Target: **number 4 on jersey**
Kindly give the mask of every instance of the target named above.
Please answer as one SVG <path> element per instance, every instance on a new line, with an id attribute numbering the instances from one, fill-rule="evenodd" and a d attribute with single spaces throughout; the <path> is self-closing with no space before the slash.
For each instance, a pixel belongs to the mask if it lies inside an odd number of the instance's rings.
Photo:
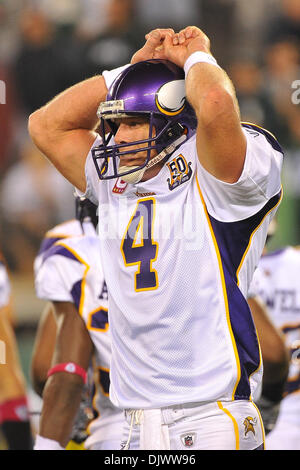
<path id="1" fill-rule="evenodd" d="M 138 269 L 135 275 L 135 291 L 139 291 L 152 290 L 158 288 L 158 279 L 156 270 L 152 268 L 152 263 L 157 259 L 158 244 L 153 241 L 153 229 L 155 213 L 155 199 L 148 198 L 138 201 L 137 206 L 133 215 L 130 220 L 121 245 L 121 250 L 125 265 L 128 266 L 138 265 Z"/>

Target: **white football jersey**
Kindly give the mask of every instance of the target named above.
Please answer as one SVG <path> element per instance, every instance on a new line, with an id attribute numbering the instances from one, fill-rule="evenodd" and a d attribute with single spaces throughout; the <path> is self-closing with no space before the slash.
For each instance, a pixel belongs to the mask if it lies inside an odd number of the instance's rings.
<path id="1" fill-rule="evenodd" d="M 284 334 L 286 345 L 290 351 L 290 363 L 288 379 L 286 384 L 284 396 L 280 406 L 280 415 L 290 422 L 295 422 L 299 427 L 300 417 L 300 285 L 299 281 L 300 263 L 300 250 L 290 246 L 283 249 L 264 255 L 261 259 L 257 269 L 254 274 L 252 283 L 249 291 L 249 295 L 253 296 L 257 295 L 261 297 L 267 306 L 270 317 L 274 323 Z"/>
<path id="2" fill-rule="evenodd" d="M 260 381 L 262 372 L 260 348 L 249 308 L 245 299 L 252 276 L 264 246 L 268 225 L 281 199 L 280 175 L 282 162 L 282 153 L 276 139 L 262 129 L 246 124 L 244 130 L 247 140 L 247 153 L 242 174 L 238 182 L 230 184 L 218 180 L 202 167 L 197 157 L 195 136 L 184 143 L 173 153 L 158 174 L 150 180 L 131 185 L 119 180 L 100 181 L 90 151 L 86 163 L 87 197 L 99 206 L 99 232 L 102 263 L 109 294 L 110 322 L 112 341 L 111 386 L 111 399 L 115 405 L 124 408 L 156 408 L 180 403 L 222 400 L 249 399 Z M 93 146 L 99 145 L 101 141 L 97 136 Z"/>
<path id="3" fill-rule="evenodd" d="M 86 449 L 102 441 L 117 440 L 121 441 L 123 418 L 122 412 L 114 407 L 109 398 L 109 391 L 110 381 L 109 377 L 110 363 L 110 338 L 108 320 L 108 309 L 107 290 L 101 266 L 100 255 L 100 241 L 94 229 L 94 235 L 73 236 L 56 242 L 44 252 L 35 274 L 35 284 L 37 296 L 42 299 L 53 301 L 67 301 L 75 304 L 85 323 L 95 348 L 93 360 L 95 391 L 93 405 L 97 418 L 90 423 L 88 431 L 90 435 L 85 442 Z"/>
<path id="4" fill-rule="evenodd" d="M 9 279 L 6 267 L 4 263 L 0 261 L 0 308 L 4 307 L 8 305 L 11 293 L 11 288 Z"/>

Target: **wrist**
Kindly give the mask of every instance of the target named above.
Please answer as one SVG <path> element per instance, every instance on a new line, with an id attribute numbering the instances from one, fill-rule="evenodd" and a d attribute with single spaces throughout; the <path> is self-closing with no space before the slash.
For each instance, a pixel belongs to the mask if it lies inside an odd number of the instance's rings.
<path id="1" fill-rule="evenodd" d="M 51 439 L 49 439 L 39 435 L 37 435 L 36 438 L 34 448 L 34 450 L 65 450 L 64 447 L 62 447 L 58 441 Z"/>
<path id="2" fill-rule="evenodd" d="M 81 377 L 84 383 L 88 382 L 87 381 L 87 374 L 86 370 L 77 364 L 73 362 L 69 362 L 65 363 L 62 363 L 54 365 L 48 372 L 47 374 L 47 378 L 51 377 L 50 376 L 59 372 L 66 372 L 68 373 L 77 375 Z"/>
<path id="3" fill-rule="evenodd" d="M 186 78 L 188 74 L 190 69 L 197 63 L 207 63 L 215 66 L 219 68 L 221 68 L 218 64 L 215 58 L 210 54 L 206 52 L 202 51 L 195 51 L 186 58 L 183 68 L 184 68 L 185 76 Z"/>
<path id="4" fill-rule="evenodd" d="M 18 422 L 24 421 L 24 422 L 29 420 L 28 408 L 27 399 L 24 395 L 22 397 L 14 399 L 4 401 L 0 406 L 0 426 L 3 422 L 8 421 Z"/>

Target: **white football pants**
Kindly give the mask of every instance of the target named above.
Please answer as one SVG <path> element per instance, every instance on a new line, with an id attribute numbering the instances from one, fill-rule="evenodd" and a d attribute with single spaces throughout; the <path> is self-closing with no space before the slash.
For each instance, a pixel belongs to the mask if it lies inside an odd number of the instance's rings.
<path id="1" fill-rule="evenodd" d="M 139 450 L 137 449 L 156 450 L 259 450 L 264 450 L 264 429 L 260 414 L 255 404 L 250 401 L 238 400 L 236 401 L 207 403 L 203 404 L 196 403 L 171 406 L 159 409 L 143 410 L 126 410 L 123 436 L 122 449 Z"/>

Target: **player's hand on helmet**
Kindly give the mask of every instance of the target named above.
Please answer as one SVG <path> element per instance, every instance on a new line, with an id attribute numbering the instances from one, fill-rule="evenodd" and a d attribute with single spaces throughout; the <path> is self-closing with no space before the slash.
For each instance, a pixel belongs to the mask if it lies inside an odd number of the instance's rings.
<path id="1" fill-rule="evenodd" d="M 164 29 L 156 29 L 151 31 L 145 35 L 146 42 L 143 47 L 134 54 L 131 60 L 131 65 L 141 61 L 153 59 L 166 59 L 164 52 L 163 42 L 167 34 L 171 35 L 172 38 L 175 34 L 174 30 L 170 28 Z"/>
<path id="2" fill-rule="evenodd" d="M 172 34 L 167 33 L 163 42 L 163 48 L 164 54 L 166 59 L 174 63 L 183 68 L 184 64 L 187 59 L 193 52 L 200 51 L 210 53 L 210 40 L 203 31 L 195 26 L 189 26 L 178 32 L 180 33 Z"/>

